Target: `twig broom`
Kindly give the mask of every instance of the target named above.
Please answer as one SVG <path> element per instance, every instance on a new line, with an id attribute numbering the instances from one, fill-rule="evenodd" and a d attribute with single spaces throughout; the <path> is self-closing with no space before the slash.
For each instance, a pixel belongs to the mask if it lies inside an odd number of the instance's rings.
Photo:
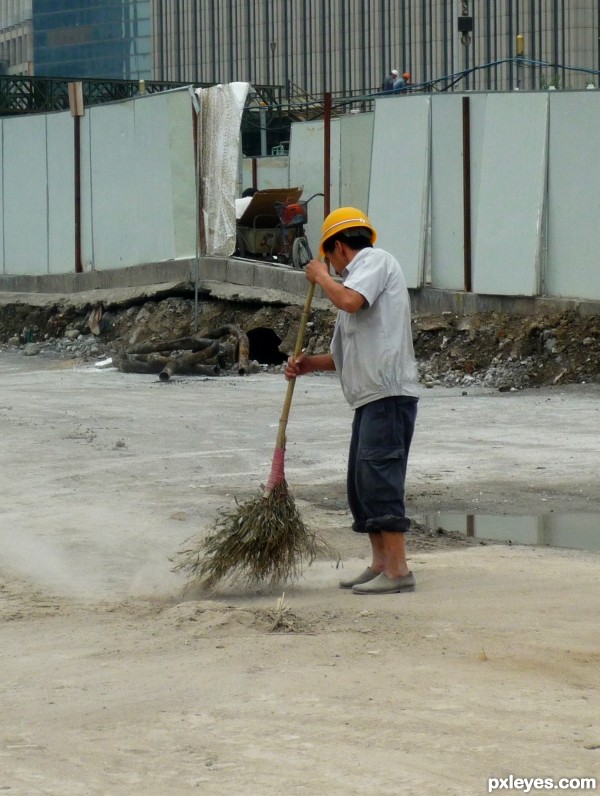
<path id="1" fill-rule="evenodd" d="M 173 571 L 181 571 L 187 575 L 188 585 L 197 584 L 209 589 L 222 580 L 237 576 L 251 583 L 269 582 L 273 584 L 296 578 L 301 574 L 304 561 L 310 565 L 318 553 L 328 553 L 339 559 L 338 555 L 330 545 L 305 525 L 296 507 L 285 478 L 284 467 L 287 424 L 296 380 L 291 378 L 288 382 L 285 400 L 279 423 L 277 438 L 268 481 L 263 491 L 253 499 L 241 504 L 236 501 L 236 508 L 230 511 L 222 510 L 212 531 L 193 548 L 179 551 Z M 297 337 L 294 357 L 300 356 L 314 292 L 314 284 L 310 283 Z"/>

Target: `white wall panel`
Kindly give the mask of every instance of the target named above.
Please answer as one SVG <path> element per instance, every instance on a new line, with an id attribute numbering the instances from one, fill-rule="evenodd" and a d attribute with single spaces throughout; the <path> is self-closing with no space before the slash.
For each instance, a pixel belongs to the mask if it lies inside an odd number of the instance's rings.
<path id="1" fill-rule="evenodd" d="M 135 101 L 136 178 L 142 196 L 138 206 L 138 223 L 143 234 L 139 237 L 138 262 L 152 262 L 194 256 L 196 247 L 196 197 L 193 122 L 191 98 L 188 91 L 176 91 L 140 98 Z"/>
<path id="2" fill-rule="evenodd" d="M 48 269 L 50 273 L 64 273 L 75 270 L 75 201 L 74 178 L 74 121 L 69 111 L 47 115 L 47 141 L 48 153 L 47 162 L 48 184 L 48 224 L 49 262 Z"/>
<path id="3" fill-rule="evenodd" d="M 135 101 L 91 108 L 88 115 L 90 155 L 91 235 L 86 238 L 86 249 L 83 259 L 97 270 L 107 269 L 193 256 L 195 249 L 195 197 L 193 135 L 191 103 L 187 89 L 180 92 L 151 95 Z"/>
<path id="4" fill-rule="evenodd" d="M 168 97 L 159 95 L 156 102 L 149 101 L 149 96 L 134 101 L 134 115 L 135 159 L 133 164 L 139 195 L 135 199 L 135 213 L 137 229 L 142 234 L 136 235 L 137 249 L 135 256 L 135 262 L 155 262 L 165 259 L 171 259 L 175 248 L 174 239 L 174 222 L 177 218 L 177 210 L 168 211 L 173 195 L 171 173 L 167 156 L 171 149 L 169 121 L 167 104 Z M 191 101 L 187 99 L 187 106 L 191 115 Z M 194 167 L 192 162 L 190 174 L 194 175 Z M 189 142 L 193 153 L 193 137 Z M 195 206 L 195 198 L 193 193 L 192 210 Z M 166 210 L 172 218 L 165 218 Z"/>
<path id="5" fill-rule="evenodd" d="M 462 97 L 445 94 L 432 97 L 431 213 L 431 252 L 430 281 L 436 288 L 464 290 L 464 241 L 463 188 Z"/>
<path id="6" fill-rule="evenodd" d="M 548 258 L 544 292 L 550 295 L 600 299 L 600 269 L 598 264 L 600 248 L 600 159 L 598 143 L 598 131 L 600 127 L 600 92 L 587 91 L 575 93 L 554 92 L 550 98 L 550 159 L 549 163 Z"/>
<path id="7" fill-rule="evenodd" d="M 257 171 L 257 189 L 266 189 L 292 187 L 289 181 L 289 160 L 288 156 L 274 156 L 270 157 L 256 157 Z M 253 158 L 245 157 L 242 163 L 242 187 L 240 191 L 240 195 L 245 188 L 252 187 L 252 164 Z"/>
<path id="8" fill-rule="evenodd" d="M 48 210 L 46 158 L 46 115 L 12 118 L 3 124 L 3 171 L 4 185 L 3 206 L 4 228 L 4 273 L 13 275 L 22 274 L 42 274 L 48 272 Z"/>
<path id="9" fill-rule="evenodd" d="M 374 113 L 364 113 L 355 115 L 350 114 L 340 118 L 340 205 L 358 207 L 366 212 L 368 205 L 371 161 L 373 140 L 374 118 Z"/>
<path id="10" fill-rule="evenodd" d="M 518 94 L 491 94 L 472 96 L 471 106 L 477 111 L 472 116 L 472 127 L 475 131 L 472 141 L 472 251 L 473 257 L 472 284 L 473 292 L 498 295 L 535 295 L 539 292 L 547 166 L 548 103 L 546 93 Z"/>
<path id="11" fill-rule="evenodd" d="M 426 235 L 428 219 L 430 143 L 430 98 L 418 96 L 380 98 L 376 102 L 368 214 L 378 232 L 378 245 L 392 253 L 399 261 L 409 287 L 414 288 L 422 285 L 424 265 Z"/>
<path id="12" fill-rule="evenodd" d="M 324 125 L 322 121 L 292 123 L 290 139 L 290 184 L 304 186 L 302 199 L 306 200 L 316 193 L 324 192 Z M 331 153 L 330 180 L 330 204 L 332 210 L 340 206 L 340 124 L 338 119 L 332 119 L 330 138 Z M 308 206 L 308 223 L 306 227 L 307 234 L 313 255 L 317 257 L 323 216 L 323 197 L 315 197 Z"/>
<path id="13" fill-rule="evenodd" d="M 151 154 L 161 162 L 161 179 L 170 192 L 160 204 L 160 211 L 157 215 L 159 224 L 166 229 L 172 223 L 174 228 L 174 247 L 170 254 L 153 260 L 158 261 L 165 259 L 178 259 L 195 256 L 196 250 L 196 193 L 193 119 L 191 99 L 187 90 L 175 90 L 162 95 L 164 102 L 163 112 L 168 115 L 160 121 L 161 125 L 168 125 L 169 135 L 169 150 L 164 151 L 155 144 L 151 145 Z M 164 251 L 168 250 L 170 235 L 168 232 L 164 245 Z M 142 168 L 147 169 L 147 163 L 143 163 Z M 153 111 L 148 108 L 149 117 Z"/>
<path id="14" fill-rule="evenodd" d="M 92 262 L 94 270 L 101 270 L 124 267 L 136 262 L 136 234 L 138 219 L 138 200 L 135 175 L 136 150 L 134 132 L 134 103 L 130 102 L 93 107 L 86 112 L 90 129 L 92 238 L 92 251 L 83 253 L 84 262 Z M 148 166 L 155 169 L 154 163 Z"/>

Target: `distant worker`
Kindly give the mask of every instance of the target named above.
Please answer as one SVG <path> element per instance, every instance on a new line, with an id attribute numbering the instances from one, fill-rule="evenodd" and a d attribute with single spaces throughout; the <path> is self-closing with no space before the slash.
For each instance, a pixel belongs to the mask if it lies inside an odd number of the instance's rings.
<path id="1" fill-rule="evenodd" d="M 405 92 L 409 92 L 412 85 L 411 78 L 411 74 L 407 72 L 403 73 L 403 77 L 405 84 Z"/>
<path id="2" fill-rule="evenodd" d="M 399 94 L 406 90 L 406 84 L 404 76 L 398 76 L 395 80 L 393 84 L 393 93 Z"/>
<path id="3" fill-rule="evenodd" d="M 399 73 L 397 69 L 392 69 L 389 74 L 385 79 L 382 86 L 382 93 L 393 93 L 394 89 L 394 82 L 399 78 Z"/>

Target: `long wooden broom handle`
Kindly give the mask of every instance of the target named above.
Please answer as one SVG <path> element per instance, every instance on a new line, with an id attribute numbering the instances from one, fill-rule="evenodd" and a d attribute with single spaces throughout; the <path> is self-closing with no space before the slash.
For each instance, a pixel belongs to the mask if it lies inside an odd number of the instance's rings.
<path id="1" fill-rule="evenodd" d="M 286 430 L 295 384 L 296 378 L 289 380 L 285 399 L 279 425 L 276 446 L 278 448 L 284 448 L 286 439 Z M 306 298 L 298 332 L 294 353 L 294 357 L 298 357 L 302 351 L 306 327 L 310 312 L 315 289 L 315 285 L 311 281 Z"/>

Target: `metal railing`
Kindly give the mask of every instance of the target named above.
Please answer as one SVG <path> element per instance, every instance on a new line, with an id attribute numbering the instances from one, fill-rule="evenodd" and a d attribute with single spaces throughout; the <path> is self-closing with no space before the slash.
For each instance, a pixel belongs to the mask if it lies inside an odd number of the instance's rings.
<path id="1" fill-rule="evenodd" d="M 82 83 L 84 106 L 90 106 L 134 97 L 145 93 L 149 94 L 186 86 L 191 83 L 162 81 L 134 81 L 110 79 L 24 76 L 0 75 L 0 116 L 51 112 L 69 109 L 69 83 L 78 82 Z M 282 106 L 283 86 L 260 86 L 252 86 L 256 96 L 268 107 L 278 107 Z M 215 83 L 192 83 L 197 88 L 207 88 Z"/>

